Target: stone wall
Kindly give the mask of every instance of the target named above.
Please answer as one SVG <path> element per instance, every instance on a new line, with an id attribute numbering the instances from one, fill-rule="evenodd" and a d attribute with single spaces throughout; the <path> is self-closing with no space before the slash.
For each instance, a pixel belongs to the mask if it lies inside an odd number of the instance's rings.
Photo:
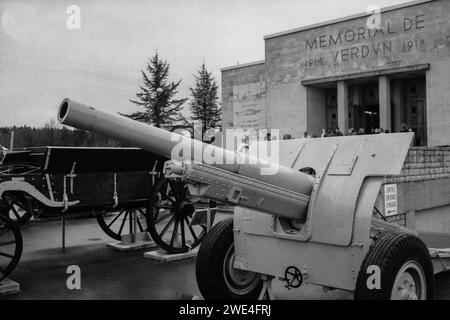
<path id="1" fill-rule="evenodd" d="M 409 227 L 417 227 L 414 222 L 414 216 L 423 212 L 421 221 L 427 221 L 425 215 L 436 210 L 447 211 L 443 209 L 450 206 L 450 147 L 443 148 L 433 147 L 411 147 L 409 151 L 401 172 L 399 176 L 389 176 L 384 179 L 383 185 L 395 183 L 397 185 L 398 207 L 398 214 L 387 218 L 387 220 L 404 226 L 408 224 L 407 214 L 409 213 L 412 220 Z M 377 201 L 377 206 L 384 215 L 384 186 L 380 191 L 380 195 Z M 450 215 L 448 219 L 450 222 Z"/>
<path id="2" fill-rule="evenodd" d="M 399 176 L 390 177 L 386 177 L 384 183 L 396 183 L 415 182 L 429 180 L 450 178 L 450 148 L 428 147 L 411 147 L 409 151 L 401 172 Z"/>

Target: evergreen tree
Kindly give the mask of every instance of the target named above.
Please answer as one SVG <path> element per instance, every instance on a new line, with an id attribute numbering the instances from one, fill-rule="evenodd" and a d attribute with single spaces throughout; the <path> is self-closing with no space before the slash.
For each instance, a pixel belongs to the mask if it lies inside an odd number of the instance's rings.
<path id="1" fill-rule="evenodd" d="M 204 62 L 195 77 L 196 81 L 194 88 L 190 88 L 191 94 L 190 110 L 192 114 L 191 116 L 191 120 L 196 121 L 202 121 L 202 135 L 209 129 L 215 129 L 221 127 L 222 113 L 222 109 L 218 101 L 218 86 L 211 72 L 207 71 Z"/>
<path id="2" fill-rule="evenodd" d="M 172 131 L 176 122 L 181 120 L 181 107 L 187 99 L 175 99 L 176 94 L 178 93 L 177 89 L 181 81 L 169 83 L 168 79 L 169 73 L 169 64 L 165 61 L 160 60 L 157 53 L 149 60 L 146 67 L 146 71 L 142 70 L 143 85 L 140 86 L 140 91 L 136 94 L 137 100 L 129 100 L 135 104 L 144 107 L 145 111 L 139 111 L 129 115 L 124 115 L 135 120 L 153 125 L 157 127 Z"/>

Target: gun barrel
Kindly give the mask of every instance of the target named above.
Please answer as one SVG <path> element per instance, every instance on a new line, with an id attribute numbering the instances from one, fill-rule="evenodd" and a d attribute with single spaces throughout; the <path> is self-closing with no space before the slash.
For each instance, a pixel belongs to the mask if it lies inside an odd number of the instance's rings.
<path id="1" fill-rule="evenodd" d="M 205 151 L 208 150 L 208 154 L 215 154 L 214 162 L 207 164 L 226 171 L 260 181 L 309 197 L 312 191 L 314 179 L 310 176 L 293 169 L 248 156 L 244 154 L 206 144 L 190 138 L 118 115 L 114 115 L 77 102 L 67 98 L 60 104 L 57 118 L 60 123 L 77 128 L 101 133 L 125 141 L 143 149 L 173 160 L 203 163 Z M 261 170 L 274 165 L 277 169 L 273 175 L 261 175 Z M 299 207 L 298 215 L 288 217 L 303 219 L 305 215 L 305 203 Z M 283 215 L 283 206 L 280 202 L 280 212 L 271 212 L 274 214 Z M 180 146 L 185 147 L 180 150 Z"/>

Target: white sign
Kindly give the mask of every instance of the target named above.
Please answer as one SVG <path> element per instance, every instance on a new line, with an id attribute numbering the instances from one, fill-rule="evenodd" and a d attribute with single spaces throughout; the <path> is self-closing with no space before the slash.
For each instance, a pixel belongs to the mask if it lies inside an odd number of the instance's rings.
<path id="1" fill-rule="evenodd" d="M 248 129 L 261 129 L 265 128 L 265 82 L 256 82 L 245 85 L 237 86 L 233 86 L 233 125 L 235 128 Z"/>
<path id="2" fill-rule="evenodd" d="M 397 215 L 398 213 L 398 206 L 397 189 L 397 185 L 395 184 L 386 184 L 388 185 L 384 185 L 384 196 L 385 212 L 385 216 L 389 217 L 390 216 Z"/>

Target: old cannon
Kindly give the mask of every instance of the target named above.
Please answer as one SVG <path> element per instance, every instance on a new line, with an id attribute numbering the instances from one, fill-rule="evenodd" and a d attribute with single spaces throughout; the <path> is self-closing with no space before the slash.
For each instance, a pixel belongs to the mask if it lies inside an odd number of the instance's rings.
<path id="1" fill-rule="evenodd" d="M 207 235 L 199 250 L 196 265 L 197 282 L 204 297 L 208 299 L 251 299 L 271 297 L 271 280 L 277 278 L 285 282 L 286 288 L 296 288 L 305 283 L 319 285 L 327 289 L 340 289 L 353 292 L 357 299 L 424 299 L 433 297 L 433 267 L 427 247 L 414 231 L 375 218 L 374 208 L 384 176 L 399 174 L 413 137 L 412 133 L 290 140 L 253 143 L 247 155 L 209 145 L 122 117 L 109 114 L 65 98 L 58 111 L 58 122 L 74 127 L 103 133 L 129 142 L 146 150 L 171 159 L 164 164 L 166 178 L 187 181 L 191 194 L 236 206 L 233 218 L 218 222 Z M 259 154 L 261 148 L 279 149 L 278 159 Z"/>

